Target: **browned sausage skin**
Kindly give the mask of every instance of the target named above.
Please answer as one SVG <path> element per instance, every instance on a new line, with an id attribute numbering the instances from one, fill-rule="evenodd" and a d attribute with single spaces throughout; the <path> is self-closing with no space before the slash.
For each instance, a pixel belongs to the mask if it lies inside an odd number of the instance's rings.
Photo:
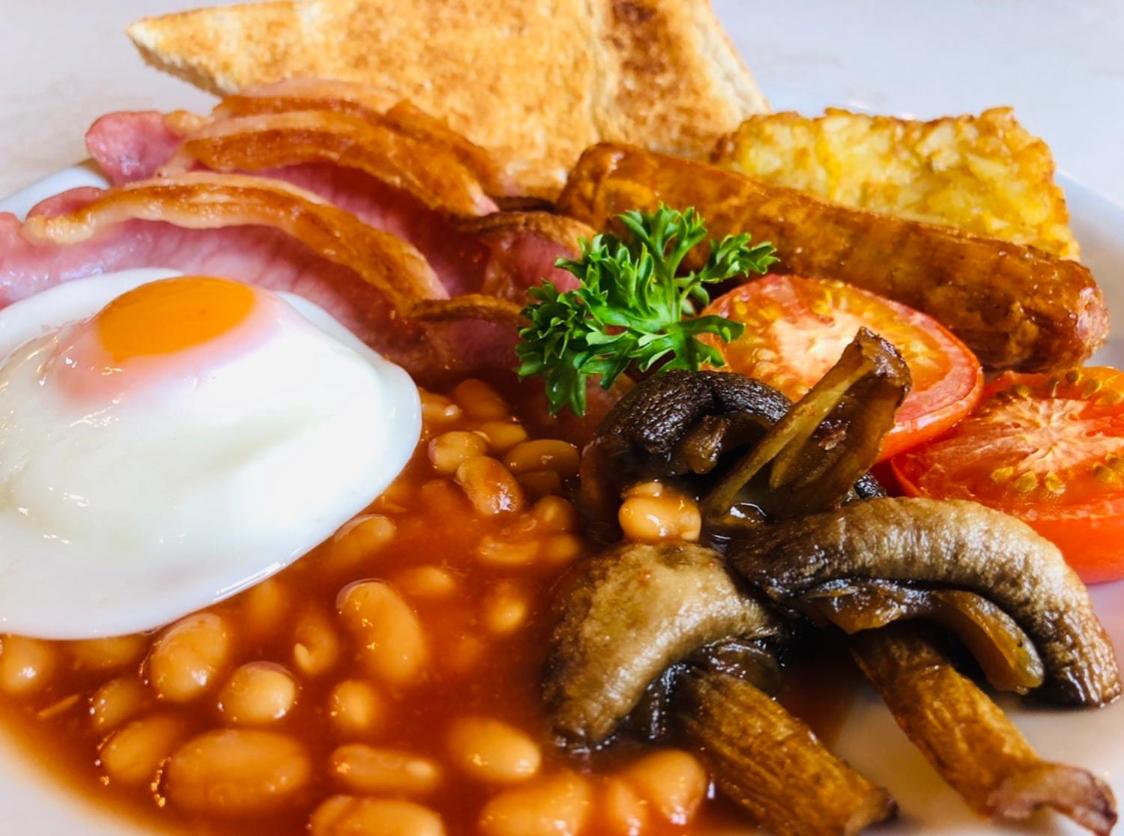
<path id="1" fill-rule="evenodd" d="M 897 300 L 934 316 L 970 346 L 987 368 L 1035 371 L 1067 367 L 1080 363 L 1102 344 L 1108 332 L 1108 313 L 1101 292 L 1088 269 L 1076 262 L 1057 258 L 1032 248 L 975 236 L 953 229 L 841 207 L 793 190 L 768 185 L 711 165 L 653 153 L 628 145 L 605 143 L 588 148 L 574 168 L 558 204 L 561 211 L 599 229 L 621 212 L 632 209 L 654 210 L 661 202 L 677 208 L 695 207 L 707 220 L 711 235 L 746 232 L 775 244 L 783 269 L 802 275 L 838 279 Z"/>

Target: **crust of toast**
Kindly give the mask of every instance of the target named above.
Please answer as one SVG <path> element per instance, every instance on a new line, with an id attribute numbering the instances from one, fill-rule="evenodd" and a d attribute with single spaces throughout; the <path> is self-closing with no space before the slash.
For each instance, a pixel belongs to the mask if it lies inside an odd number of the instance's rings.
<path id="1" fill-rule="evenodd" d="M 293 77 L 335 78 L 360 83 L 385 92 L 388 102 L 407 99 L 505 160 L 516 183 L 529 195 L 555 196 L 584 147 L 602 140 L 627 141 L 667 153 L 705 158 L 719 135 L 734 129 L 745 117 L 768 110 L 765 100 L 714 15 L 709 0 L 284 0 L 200 10 L 138 20 L 127 34 L 149 63 L 210 92 L 224 94 Z"/>

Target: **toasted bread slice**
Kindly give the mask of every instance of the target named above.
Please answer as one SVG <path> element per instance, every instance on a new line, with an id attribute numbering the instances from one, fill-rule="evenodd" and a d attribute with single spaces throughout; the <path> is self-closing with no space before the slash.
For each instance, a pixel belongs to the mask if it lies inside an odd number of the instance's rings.
<path id="1" fill-rule="evenodd" d="M 717 145 L 714 158 L 719 164 L 771 184 L 795 188 L 850 207 L 960 228 L 972 233 L 1032 246 L 1065 258 L 1078 258 L 1078 244 L 1069 228 L 1064 194 L 1054 181 L 1054 162 L 1048 146 L 1023 128 L 1009 108 L 993 108 L 977 116 L 948 117 L 925 122 L 829 109 L 818 119 L 787 112 L 750 118 Z"/>
<path id="2" fill-rule="evenodd" d="M 385 92 L 388 103 L 405 98 L 504 159 L 517 184 L 528 194 L 554 196 L 585 146 L 607 139 L 640 144 L 669 153 L 705 158 L 720 135 L 734 129 L 745 117 L 767 110 L 765 100 L 713 14 L 709 0 L 285 0 L 205 9 L 140 20 L 127 32 L 149 63 L 220 95 L 288 78 L 315 77 L 355 81 Z"/>

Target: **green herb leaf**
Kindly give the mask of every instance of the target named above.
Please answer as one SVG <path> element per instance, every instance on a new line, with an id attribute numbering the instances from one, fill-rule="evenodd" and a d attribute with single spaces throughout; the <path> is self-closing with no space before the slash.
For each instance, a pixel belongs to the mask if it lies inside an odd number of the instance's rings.
<path id="1" fill-rule="evenodd" d="M 522 313 L 530 323 L 519 331 L 519 376 L 541 375 L 545 380 L 550 411 L 556 414 L 566 407 L 579 416 L 585 413 L 587 380 L 596 375 L 606 390 L 630 367 L 641 371 L 680 369 L 696 370 L 704 364 L 723 366 L 722 354 L 713 346 L 698 339 L 701 334 L 713 334 L 727 342 L 741 335 L 744 325 L 718 316 L 696 316 L 710 301 L 705 286 L 743 274 L 762 274 L 777 260 L 771 243 L 750 244 L 749 234 L 732 235 L 710 243 L 710 255 L 701 270 L 678 274 L 687 254 L 706 239 L 706 225 L 693 207 L 681 212 L 663 205 L 654 213 L 631 211 L 618 216 L 628 233 L 622 238 L 606 233 L 580 242 L 581 256 L 576 260 L 559 259 L 555 264 L 580 279 L 579 288 L 561 293 L 548 282 L 530 290 L 531 301 Z"/>

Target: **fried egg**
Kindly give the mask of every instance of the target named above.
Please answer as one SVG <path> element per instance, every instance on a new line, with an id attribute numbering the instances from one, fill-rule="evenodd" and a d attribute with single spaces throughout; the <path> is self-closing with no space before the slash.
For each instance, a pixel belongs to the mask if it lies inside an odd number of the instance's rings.
<path id="1" fill-rule="evenodd" d="M 378 497 L 413 454 L 421 429 L 419 393 L 407 374 L 369 349 L 322 309 L 298 297 L 223 279 L 136 270 L 66 283 L 0 310 L 0 631 L 56 639 L 108 636 L 152 629 L 245 589 L 302 556 Z"/>

